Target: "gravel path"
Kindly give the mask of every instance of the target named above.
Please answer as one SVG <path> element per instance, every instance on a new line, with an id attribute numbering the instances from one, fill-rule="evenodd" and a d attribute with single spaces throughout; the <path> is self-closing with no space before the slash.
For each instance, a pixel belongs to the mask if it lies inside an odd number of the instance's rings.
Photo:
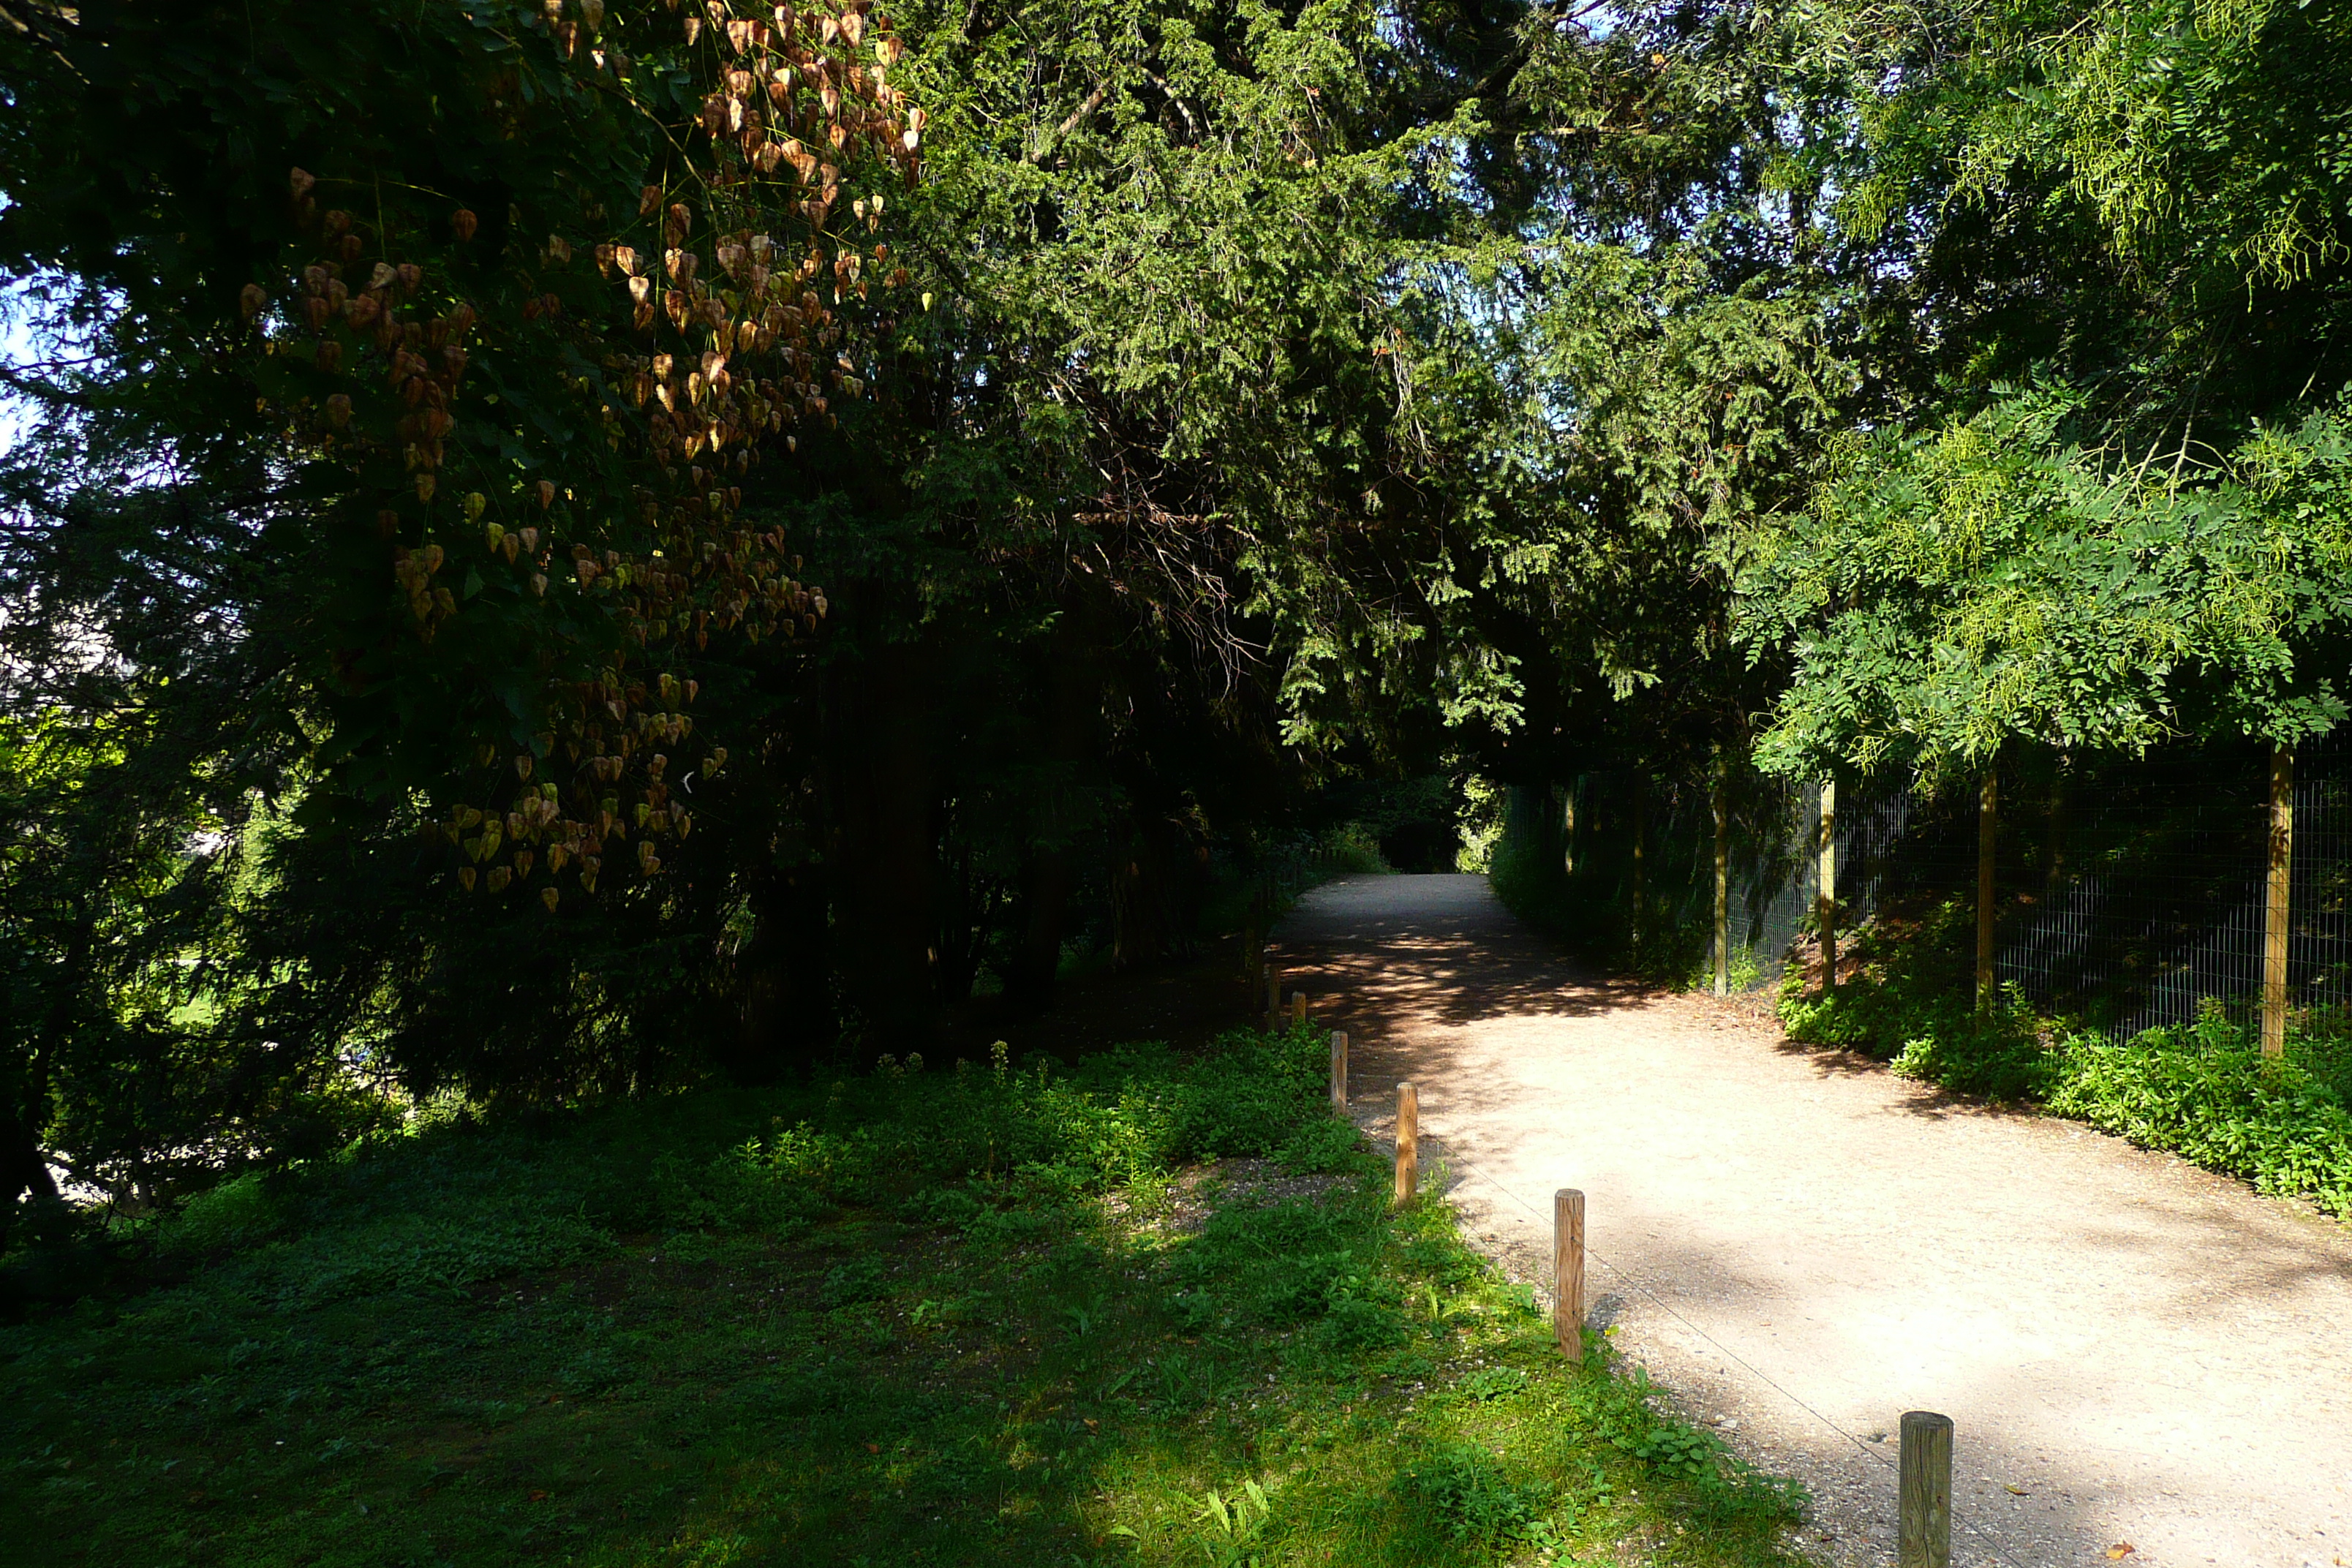
<path id="1" fill-rule="evenodd" d="M 1278 931 L 1275 961 L 1329 1022 L 1353 1035 L 1352 1100 L 1368 1127 L 1389 1128 L 1397 1080 L 1419 1085 L 1425 1171 L 1441 1159 L 1468 1228 L 1526 1279 L 1548 1270 L 1551 1192 L 1575 1185 L 1588 1194 L 1591 1296 L 1622 1352 L 1762 1467 L 1805 1479 L 1817 1501 L 1804 1544 L 1839 1566 L 1893 1563 L 1895 1432 L 1902 1410 L 1937 1409 L 1956 1420 L 1954 1563 L 2028 1568 L 2125 1561 L 2155 1568 L 2352 1566 L 2352 1231 L 2181 1163 L 2060 1121 L 1990 1111 L 1901 1080 L 1859 1058 L 1802 1047 L 1713 999 L 1649 994 L 1581 977 L 1469 876 L 1349 878 L 1311 893 Z"/>

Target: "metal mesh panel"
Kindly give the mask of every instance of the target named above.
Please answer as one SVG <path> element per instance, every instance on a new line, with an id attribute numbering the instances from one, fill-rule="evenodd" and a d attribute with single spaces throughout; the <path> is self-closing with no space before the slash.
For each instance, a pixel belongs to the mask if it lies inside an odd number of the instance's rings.
<path id="1" fill-rule="evenodd" d="M 2038 806 L 2048 842 L 2039 868 L 2006 867 L 2010 907 L 2000 935 L 1996 973 L 2040 1005 L 2122 1033 L 2194 1019 L 2204 998 L 2242 1005 L 2258 992 L 2262 964 L 2267 798 L 2265 758 L 2243 747 L 2085 769 L 2057 783 Z M 2041 886 L 2018 886 L 2036 869 Z"/>
<path id="2" fill-rule="evenodd" d="M 2340 1013 L 2352 1008 L 2352 751 L 2333 735 L 2304 747 L 2297 759 L 2288 975 L 2291 995 L 2299 1005 Z"/>
<path id="3" fill-rule="evenodd" d="M 2118 1035 L 2192 1020 L 2209 1005 L 2248 1012 L 2260 994 L 2266 877 L 2267 752 L 2249 742 L 2093 763 L 2037 756 L 2002 772 L 1997 816 L 1995 980 L 2019 989 L 2038 1007 Z M 1609 935 L 1618 956 L 1674 952 L 1696 978 L 1713 936 L 1714 815 L 1709 778 L 1588 773 L 1546 790 L 1511 791 L 1506 839 L 1539 843 L 1591 931 Z M 1973 906 L 1977 872 L 1977 802 L 1973 791 L 1926 798 L 1903 782 L 1840 788 L 1835 827 L 1839 925 L 1849 932 L 1883 913 L 1919 914 L 1951 900 Z M 1819 785 L 1764 778 L 1735 767 L 1724 785 L 1730 826 L 1727 875 L 1733 971 L 1742 984 L 1771 984 L 1811 931 L 1816 900 Z M 2352 1011 L 2352 749 L 2331 738 L 2303 747 L 2296 764 L 2289 955 L 2289 993 L 2295 1007 Z"/>

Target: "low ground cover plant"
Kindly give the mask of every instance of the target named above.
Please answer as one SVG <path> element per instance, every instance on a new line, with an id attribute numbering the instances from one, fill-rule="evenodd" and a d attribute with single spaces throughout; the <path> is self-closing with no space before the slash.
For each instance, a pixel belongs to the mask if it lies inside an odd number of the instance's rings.
<path id="1" fill-rule="evenodd" d="M 1806 990 L 1802 970 L 1793 966 L 1780 994 L 1780 1016 L 1792 1039 L 1852 1048 L 1891 1061 L 1895 1072 L 1964 1092 L 2030 1103 L 2246 1181 L 2268 1194 L 2308 1199 L 2333 1215 L 2352 1218 L 2352 1031 L 2342 1018 L 2315 1014 L 2295 1021 L 2280 1063 L 2263 1061 L 2255 1020 L 2248 1010 L 2210 1001 L 2195 1025 L 2148 1029 L 2124 1040 L 2038 1015 L 2014 993 L 1982 1012 L 1972 1006 L 1964 928 L 1971 913 L 1956 900 L 1916 921 L 1883 921 L 1855 935 L 1852 972 L 1834 991 Z"/>
<path id="2" fill-rule="evenodd" d="M 1390 1207 L 1382 1163 L 1321 1102 L 1322 1043 L 1237 1033 L 1194 1058 L 1139 1046 L 1077 1063 L 886 1064 L 874 1075 L 757 1094 L 712 1094 L 524 1125 L 450 1123 L 298 1173 L 226 1187 L 153 1235 L 149 1284 L 12 1323 L 0 1342 L 0 1539 L 38 1542 L 57 1564 L 889 1563 L 1479 1563 L 1595 1559 L 1700 1564 L 1794 1563 L 1782 1541 L 1801 1500 L 1659 1410 L 1642 1379 L 1561 1363 L 1534 1298 L 1465 1246 L 1441 1202 Z"/>

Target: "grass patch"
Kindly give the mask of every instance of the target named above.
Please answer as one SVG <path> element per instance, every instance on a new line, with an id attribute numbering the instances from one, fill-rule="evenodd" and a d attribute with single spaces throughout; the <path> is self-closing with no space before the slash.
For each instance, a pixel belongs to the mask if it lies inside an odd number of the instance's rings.
<path id="1" fill-rule="evenodd" d="M 275 1186 L 240 1182 L 194 1208 L 162 1240 L 184 1279 L 8 1328 L 0 1372 L 0 1538 L 43 1542 L 43 1561 L 76 1564 L 1359 1563 L 1611 1561 L 1704 1565 L 1793 1563 L 1780 1543 L 1798 1500 L 1657 1410 L 1644 1383 L 1561 1364 L 1533 1300 L 1464 1246 L 1442 1204 L 1389 1210 L 1382 1165 L 1320 1105 L 1323 1041 L 1304 1031 L 1282 1039 L 1234 1035 L 1197 1059 L 1141 1047 L 1061 1068 L 908 1070 L 768 1095 L 717 1094 L 523 1128 L 446 1127 Z"/>

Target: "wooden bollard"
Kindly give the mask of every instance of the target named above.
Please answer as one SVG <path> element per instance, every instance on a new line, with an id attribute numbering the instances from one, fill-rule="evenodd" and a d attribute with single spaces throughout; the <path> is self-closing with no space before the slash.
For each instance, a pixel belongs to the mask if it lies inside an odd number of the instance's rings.
<path id="1" fill-rule="evenodd" d="M 1349 1037 L 1345 1031 L 1333 1031 L 1330 1037 L 1329 1096 L 1332 1109 L 1345 1112 L 1348 1101 L 1347 1084 Z"/>
<path id="2" fill-rule="evenodd" d="M 1581 1331 L 1584 1321 L 1584 1245 L 1585 1199 L 1582 1191 L 1560 1188 L 1555 1192 L 1555 1322 L 1557 1342 L 1564 1356 L 1572 1363 L 1580 1363 L 1582 1357 Z"/>
<path id="3" fill-rule="evenodd" d="M 1269 969 L 1266 978 L 1266 1001 L 1265 1011 L 1270 1016 L 1278 1015 L 1281 1005 L 1281 976 L 1279 973 Z"/>
<path id="4" fill-rule="evenodd" d="M 1954 1423 L 1943 1415 L 1913 1410 L 1903 1414 L 1900 1420 L 1898 1568 L 1950 1568 L 1950 1484 Z"/>
<path id="5" fill-rule="evenodd" d="M 1296 1024 L 1304 1024 L 1307 1016 L 1307 1000 L 1305 992 L 1292 992 L 1290 999 L 1291 1020 Z"/>
<path id="6" fill-rule="evenodd" d="M 1397 1089 L 1396 1114 L 1395 1202 L 1401 1205 L 1410 1201 L 1418 1188 L 1418 1116 L 1417 1091 L 1412 1083 L 1399 1083 Z"/>

